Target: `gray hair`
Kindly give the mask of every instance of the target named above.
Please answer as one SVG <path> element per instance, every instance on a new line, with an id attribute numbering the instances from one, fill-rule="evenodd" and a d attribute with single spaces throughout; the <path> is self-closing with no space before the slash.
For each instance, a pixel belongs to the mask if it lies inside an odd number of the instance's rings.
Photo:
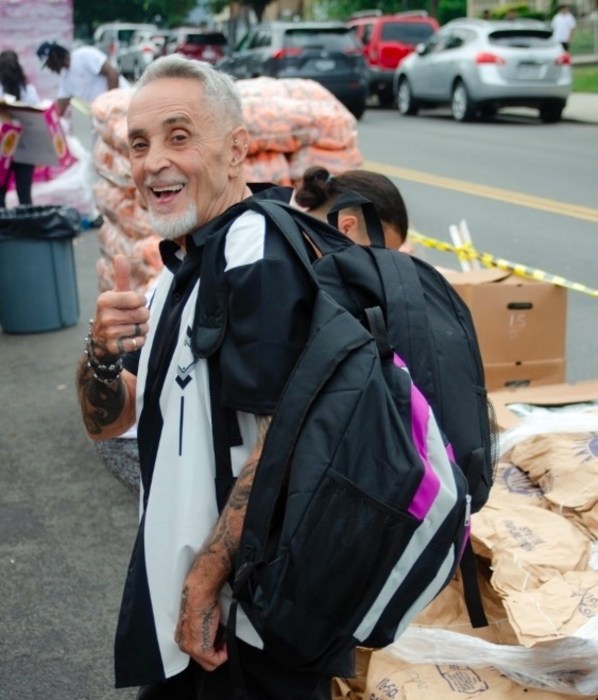
<path id="1" fill-rule="evenodd" d="M 136 85 L 136 92 L 157 79 L 170 78 L 177 78 L 195 80 L 203 85 L 205 98 L 215 107 L 223 118 L 231 119 L 234 125 L 243 125 L 243 116 L 241 99 L 233 79 L 228 75 L 215 69 L 212 65 L 205 62 L 187 58 L 179 54 L 173 54 L 168 56 L 158 58 L 148 65 Z"/>

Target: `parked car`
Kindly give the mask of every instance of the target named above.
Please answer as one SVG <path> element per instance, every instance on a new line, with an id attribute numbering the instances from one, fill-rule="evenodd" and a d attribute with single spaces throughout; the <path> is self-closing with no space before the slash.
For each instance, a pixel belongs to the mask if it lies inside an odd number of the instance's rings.
<path id="1" fill-rule="evenodd" d="M 180 27 L 171 31 L 167 40 L 166 49 L 166 53 L 180 53 L 188 57 L 214 64 L 225 56 L 228 51 L 228 42 L 225 35 L 221 32 L 187 27 Z"/>
<path id="2" fill-rule="evenodd" d="M 439 29 L 438 21 L 423 11 L 404 12 L 391 15 L 384 15 L 379 11 L 365 11 L 354 14 L 346 23 L 355 33 L 362 43 L 365 58 L 370 74 L 370 93 L 377 96 L 380 106 L 390 106 L 393 102 L 393 82 L 395 70 L 400 62 L 420 44 L 424 42 Z"/>
<path id="3" fill-rule="evenodd" d="M 365 110 L 368 87 L 368 76 L 360 42 L 349 28 L 342 22 L 288 22 L 276 21 L 253 26 L 241 40 L 231 55 L 218 63 L 217 67 L 239 79 L 267 76 L 279 78 L 299 78 L 315 80 L 323 85 L 359 119 Z"/>
<path id="4" fill-rule="evenodd" d="M 473 19 L 461 19 L 450 22 L 429 40 L 401 62 L 395 72 L 394 89 L 399 110 L 402 115 L 416 114 L 419 108 L 449 104 L 455 121 L 467 121 L 479 115 L 490 116 L 505 106 L 524 106 L 538 109 L 542 122 L 559 122 L 571 88 L 571 58 L 559 42 L 552 38 L 552 30 L 541 22 L 530 20 L 504 21 L 489 21 Z"/>
<path id="5" fill-rule="evenodd" d="M 127 77 L 131 77 L 134 80 L 138 80 L 145 69 L 153 60 L 165 52 L 165 45 L 168 34 L 167 30 L 144 29 L 142 30 L 137 30 L 133 33 L 129 44 L 122 47 L 117 54 L 116 59 L 117 65 L 121 73 Z"/>
<path id="6" fill-rule="evenodd" d="M 122 48 L 129 45 L 134 31 L 146 29 L 157 31 L 157 26 L 153 24 L 113 22 L 115 23 L 108 23 L 98 26 L 93 35 L 93 44 L 98 48 L 104 52 L 115 66 L 117 65 L 117 55 Z"/>

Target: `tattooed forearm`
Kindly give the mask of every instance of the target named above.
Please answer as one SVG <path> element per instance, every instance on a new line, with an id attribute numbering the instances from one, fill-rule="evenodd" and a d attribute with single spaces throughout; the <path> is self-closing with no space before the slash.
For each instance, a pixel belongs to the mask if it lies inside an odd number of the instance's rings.
<path id="1" fill-rule="evenodd" d="M 261 417 L 257 419 L 258 435 L 251 456 L 242 469 L 231 491 L 227 503 L 210 536 L 197 555 L 192 568 L 196 569 L 206 566 L 208 559 L 215 568 L 207 567 L 213 571 L 219 571 L 218 586 L 224 582 L 233 568 L 240 540 L 246 510 L 260 456 L 271 419 L 270 417 Z"/>
<path id="2" fill-rule="evenodd" d="M 257 465 L 257 460 L 246 463 L 233 488 L 226 505 L 209 538 L 200 551 L 194 563 L 194 568 L 200 565 L 206 556 L 211 558 L 227 571 L 232 570 L 237 552 L 243 520 Z"/>
<path id="3" fill-rule="evenodd" d="M 77 375 L 77 388 L 84 421 L 86 429 L 90 436 L 99 436 L 106 427 L 114 424 L 123 412 L 126 397 L 123 385 L 119 382 L 109 386 L 98 381 L 94 378 L 92 372 L 87 365 L 87 360 L 83 358 L 78 368 Z"/>
<path id="4" fill-rule="evenodd" d="M 235 483 L 227 502 L 227 506 L 231 509 L 237 511 L 246 508 L 258 463 L 257 459 L 246 463 Z"/>
<path id="5" fill-rule="evenodd" d="M 256 452 L 261 453 L 270 424 L 272 419 L 271 416 L 257 416 L 256 419 L 257 429 L 257 433 L 256 444 L 254 448 L 254 456 Z"/>
<path id="6" fill-rule="evenodd" d="M 213 604 L 203 612 L 201 628 L 201 648 L 202 652 L 206 652 L 212 649 L 214 642 L 212 634 L 212 630 L 215 622 L 218 610 L 217 604 Z"/>

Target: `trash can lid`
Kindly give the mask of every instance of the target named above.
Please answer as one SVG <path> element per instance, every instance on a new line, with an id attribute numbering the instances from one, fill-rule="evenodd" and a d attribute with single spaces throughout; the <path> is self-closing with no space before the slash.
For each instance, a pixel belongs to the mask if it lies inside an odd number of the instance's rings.
<path id="1" fill-rule="evenodd" d="M 29 239 L 54 239 L 73 238 L 81 232 L 81 216 L 76 208 L 53 205 L 38 206 L 34 205 L 25 205 L 12 208 L 0 208 L 0 240 Z"/>

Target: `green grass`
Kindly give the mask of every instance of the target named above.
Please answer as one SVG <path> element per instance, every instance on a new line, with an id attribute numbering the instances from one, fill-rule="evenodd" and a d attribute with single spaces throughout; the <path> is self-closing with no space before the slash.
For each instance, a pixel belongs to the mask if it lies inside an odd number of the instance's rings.
<path id="1" fill-rule="evenodd" d="M 591 24 L 583 24 L 580 22 L 573 35 L 570 48 L 570 52 L 575 55 L 593 54 L 597 51 L 596 47 L 597 35 L 595 30 Z"/>
<path id="2" fill-rule="evenodd" d="M 587 92 L 598 93 L 598 65 L 589 65 L 585 66 L 573 66 L 573 92 Z"/>

